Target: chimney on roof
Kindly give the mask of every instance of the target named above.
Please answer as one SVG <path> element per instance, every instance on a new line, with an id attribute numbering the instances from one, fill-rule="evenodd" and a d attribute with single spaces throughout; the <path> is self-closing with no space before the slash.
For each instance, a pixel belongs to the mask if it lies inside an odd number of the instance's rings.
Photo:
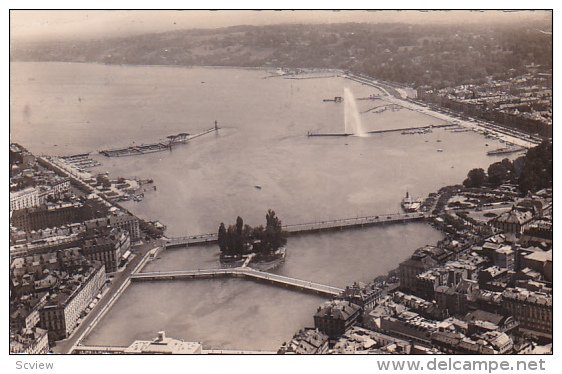
<path id="1" fill-rule="evenodd" d="M 166 331 L 159 331 L 158 334 L 157 341 L 164 341 L 165 337 L 166 339 L 165 332 Z"/>

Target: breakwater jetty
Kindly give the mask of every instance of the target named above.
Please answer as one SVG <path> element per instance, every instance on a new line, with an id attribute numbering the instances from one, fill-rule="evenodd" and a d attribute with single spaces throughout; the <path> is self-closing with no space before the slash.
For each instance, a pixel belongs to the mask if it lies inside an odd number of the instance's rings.
<path id="1" fill-rule="evenodd" d="M 385 133 L 400 132 L 416 130 L 421 130 L 437 128 L 445 128 L 450 127 L 455 125 L 447 123 L 448 124 L 434 125 L 429 126 L 427 125 L 415 126 L 411 127 L 391 129 L 384 129 L 368 131 L 364 133 L 364 135 Z M 356 135 L 357 134 L 339 133 L 316 133 L 308 132 L 307 135 L 309 137 L 343 137 Z"/>
<path id="2" fill-rule="evenodd" d="M 169 150 L 171 151 L 174 146 L 187 143 L 189 141 L 202 136 L 208 134 L 218 131 L 219 129 L 216 122 L 214 127 L 195 134 L 183 133 L 167 136 L 167 140 L 146 144 L 137 145 L 120 148 L 102 150 L 98 152 L 108 157 L 120 157 L 140 155 Z"/>

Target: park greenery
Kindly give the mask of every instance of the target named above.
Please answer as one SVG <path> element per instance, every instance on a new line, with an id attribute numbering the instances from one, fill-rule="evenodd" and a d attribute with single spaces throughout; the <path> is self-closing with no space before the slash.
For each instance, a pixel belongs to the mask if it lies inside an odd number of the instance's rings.
<path id="1" fill-rule="evenodd" d="M 251 253 L 264 257 L 268 257 L 286 244 L 286 233 L 282 228 L 281 220 L 277 217 L 274 211 L 270 209 L 266 215 L 266 226 L 261 225 L 252 227 L 244 223 L 242 218 L 238 216 L 234 225 L 229 225 L 227 229 L 224 223 L 221 223 L 218 230 L 218 243 L 221 253 L 221 258 L 238 258 Z"/>
<path id="2" fill-rule="evenodd" d="M 474 187 L 478 188 L 483 186 L 496 187 L 505 183 L 513 183 L 517 185 L 520 193 L 525 196 L 529 191 L 534 192 L 544 188 L 552 188 L 553 178 L 553 154 L 552 143 L 548 141 L 543 141 L 542 143 L 528 150 L 527 154 L 516 159 L 513 162 L 506 158 L 501 161 L 492 164 L 488 167 L 487 172 L 481 168 L 476 168 L 469 171 L 467 177 L 462 184 L 466 187 Z"/>

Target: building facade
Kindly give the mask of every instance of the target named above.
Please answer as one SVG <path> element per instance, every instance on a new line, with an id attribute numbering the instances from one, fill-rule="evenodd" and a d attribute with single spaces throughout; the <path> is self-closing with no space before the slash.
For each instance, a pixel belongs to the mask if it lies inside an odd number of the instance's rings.
<path id="1" fill-rule="evenodd" d="M 117 228 L 128 231 L 130 239 L 133 242 L 141 238 L 139 223 L 139 219 L 134 216 L 120 211 L 112 213 L 107 217 L 93 219 L 85 222 L 87 228 L 90 229 L 101 228 L 106 227 Z"/>
<path id="2" fill-rule="evenodd" d="M 513 209 L 509 211 L 502 214 L 491 221 L 492 225 L 505 233 L 514 235 L 518 238 L 522 234 L 526 224 L 530 222 L 533 218 L 533 214 L 527 210 L 524 211 L 513 208 Z"/>
<path id="3" fill-rule="evenodd" d="M 29 354 L 33 355 L 40 354 L 47 354 L 49 350 L 49 343 L 47 330 L 39 328 L 34 328 L 32 329 L 26 329 L 21 333 L 11 336 L 10 343 L 10 353 L 19 354 Z"/>
<path id="4" fill-rule="evenodd" d="M 69 203 L 48 205 L 44 205 L 40 207 L 21 209 L 12 213 L 10 224 L 15 227 L 24 231 L 38 230 L 66 225 L 74 223 L 81 222 L 89 216 L 89 209 L 82 204 L 77 203 Z"/>
<path id="5" fill-rule="evenodd" d="M 72 332 L 76 326 L 81 314 L 88 306 L 97 295 L 106 282 L 104 265 L 96 261 L 72 291 L 68 294 L 59 293 L 51 296 L 47 303 L 40 312 L 40 323 L 41 327 L 49 331 L 49 340 L 59 340 L 67 338 Z"/>
<path id="6" fill-rule="evenodd" d="M 10 192 L 10 210 L 12 211 L 39 206 L 40 202 L 39 197 L 39 191 L 34 187 L 29 187 L 20 191 Z"/>
<path id="7" fill-rule="evenodd" d="M 329 336 L 332 340 L 344 334 L 347 329 L 354 324 L 361 314 L 361 308 L 358 306 L 348 301 L 338 300 L 334 300 L 325 303 L 325 304 L 318 308 L 317 312 L 314 317 L 315 328 Z"/>
<path id="8" fill-rule="evenodd" d="M 115 228 L 106 233 L 105 230 L 95 233 L 85 239 L 82 245 L 82 253 L 88 259 L 102 262 L 105 266 L 107 274 L 109 273 L 117 271 L 122 255 L 130 248 L 130 239 L 129 232 L 116 228 Z"/>
<path id="9" fill-rule="evenodd" d="M 535 292 L 520 288 L 508 288 L 502 294 L 502 307 L 505 313 L 512 315 L 520 324 L 520 328 L 541 333 L 548 335 L 552 335 L 553 310 L 552 295 L 541 292 Z"/>

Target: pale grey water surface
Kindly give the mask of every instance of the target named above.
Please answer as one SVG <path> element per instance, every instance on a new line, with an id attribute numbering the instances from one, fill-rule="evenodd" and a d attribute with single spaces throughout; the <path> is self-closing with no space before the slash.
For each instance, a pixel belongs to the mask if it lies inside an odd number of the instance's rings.
<path id="1" fill-rule="evenodd" d="M 133 157 L 113 158 L 94 156 L 104 164 L 97 171 L 108 171 L 114 176 L 153 178 L 158 191 L 147 191 L 144 201 L 125 204 L 140 217 L 159 220 L 168 226 L 168 236 L 216 231 L 220 222 L 232 223 L 239 214 L 251 225 L 265 222 L 265 211 L 272 207 L 285 224 L 395 212 L 407 190 L 414 196 L 424 196 L 448 184 L 462 182 L 470 168 L 484 167 L 497 160 L 486 155 L 486 151 L 500 144 L 475 133 L 453 133 L 440 129 L 424 135 L 379 134 L 366 137 L 306 137 L 307 132 L 340 133 L 344 131 L 343 105 L 322 100 L 342 95 L 345 86 L 355 95 L 365 131 L 444 123 L 438 119 L 406 109 L 376 113 L 368 110 L 386 102 L 360 99 L 380 91 L 342 78 L 302 79 L 267 78 L 271 73 L 258 70 L 145 66 L 115 66 L 67 63 L 11 63 L 11 137 L 36 153 L 66 155 L 152 141 L 181 132 L 195 133 L 211 127 L 217 119 L 221 130 L 165 152 Z M 312 324 L 312 316 L 321 298 L 239 280 L 134 284 L 121 298 L 86 341 L 93 344 L 127 344 L 134 339 L 151 337 L 162 328 L 170 335 L 187 340 L 200 340 L 212 348 L 275 349 L 297 329 Z M 426 224 L 408 224 L 289 238 L 287 262 L 276 272 L 339 287 L 357 280 L 366 281 L 393 268 L 421 245 L 434 243 L 443 236 Z M 216 247 L 196 247 L 168 251 L 145 270 L 197 269 L 218 266 Z"/>

